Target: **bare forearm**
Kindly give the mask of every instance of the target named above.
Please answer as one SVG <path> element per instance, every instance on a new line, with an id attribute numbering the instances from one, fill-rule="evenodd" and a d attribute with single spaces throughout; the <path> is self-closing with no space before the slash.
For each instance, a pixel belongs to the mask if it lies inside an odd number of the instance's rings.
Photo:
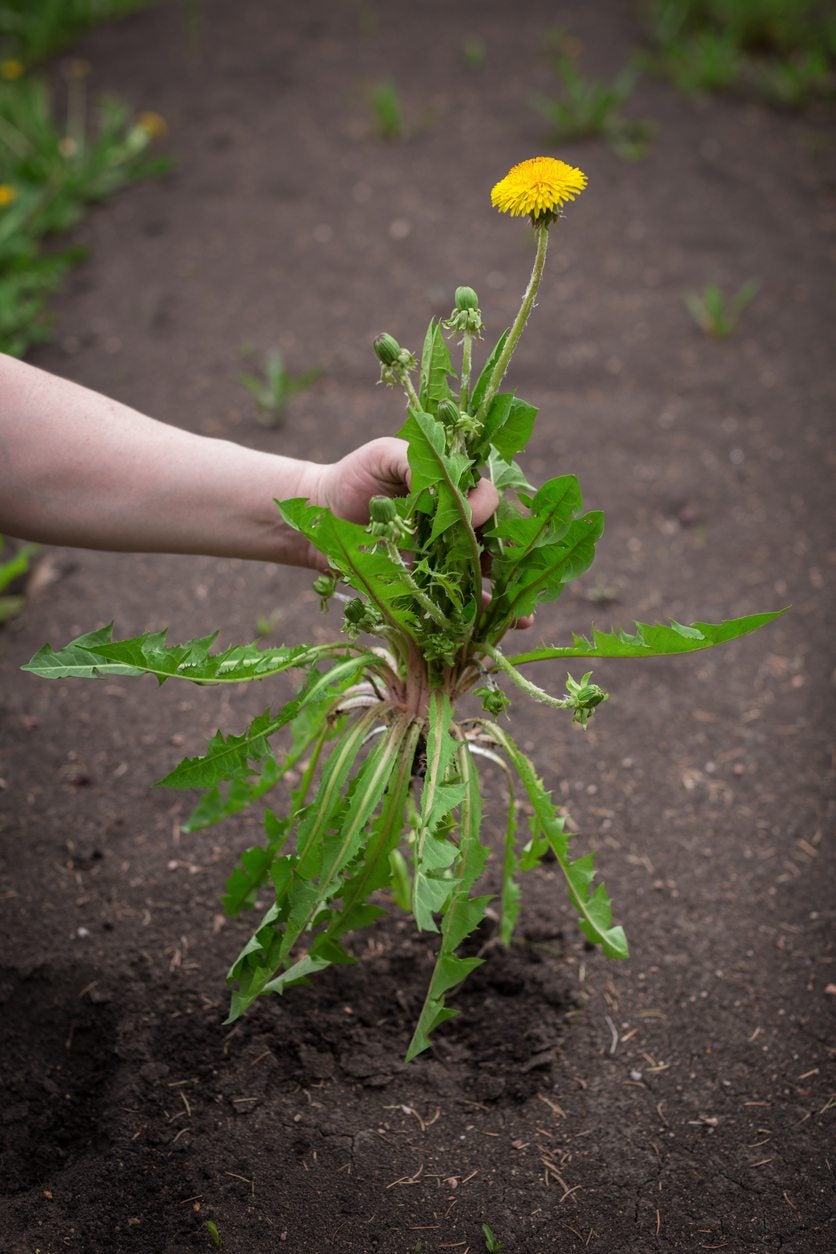
<path id="1" fill-rule="evenodd" d="M 309 548 L 282 522 L 273 500 L 296 496 L 315 497 L 321 468 L 310 463 L 250 450 L 229 442 L 203 437 L 160 423 L 101 395 L 5 357 L 0 359 L 0 532 L 42 542 L 112 550 L 204 554 L 297 563 L 310 561 Z"/>

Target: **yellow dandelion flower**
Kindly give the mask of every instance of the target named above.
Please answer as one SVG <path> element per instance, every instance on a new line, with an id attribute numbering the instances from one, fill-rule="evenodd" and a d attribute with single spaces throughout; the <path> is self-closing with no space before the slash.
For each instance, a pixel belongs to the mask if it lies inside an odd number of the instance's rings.
<path id="1" fill-rule="evenodd" d="M 137 118 L 137 125 L 143 130 L 152 138 L 161 138 L 166 135 L 168 128 L 164 118 L 158 113 L 151 111 L 144 111 L 139 114 Z"/>
<path id="2" fill-rule="evenodd" d="M 12 185 L 6 184 L 0 184 L 0 207 L 4 207 L 14 202 L 18 196 L 16 190 Z"/>
<path id="3" fill-rule="evenodd" d="M 21 77 L 24 72 L 24 66 L 22 62 L 15 58 L 9 58 L 0 62 L 0 77 L 8 81 L 13 81 Z"/>
<path id="4" fill-rule="evenodd" d="M 540 156 L 516 164 L 493 188 L 491 194 L 491 203 L 501 211 L 512 216 L 531 215 L 533 221 L 557 216 L 562 205 L 574 199 L 587 185 L 587 177 L 582 171 L 558 159 Z"/>

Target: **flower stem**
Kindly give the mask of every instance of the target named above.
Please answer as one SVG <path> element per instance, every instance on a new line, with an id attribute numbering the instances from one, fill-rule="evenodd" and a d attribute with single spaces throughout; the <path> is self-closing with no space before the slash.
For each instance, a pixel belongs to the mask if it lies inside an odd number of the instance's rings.
<path id="1" fill-rule="evenodd" d="M 572 703 L 569 698 L 558 699 L 552 696 L 527 679 L 495 648 L 487 642 L 480 641 L 478 648 L 494 661 L 495 666 L 519 687 L 535 700 L 555 708 L 566 709 L 571 707 Z"/>
<path id="2" fill-rule="evenodd" d="M 473 336 L 465 330 L 463 337 L 461 383 L 459 402 L 459 407 L 462 412 L 467 412 L 469 400 L 470 383 L 472 359 L 472 344 Z"/>
<path id="3" fill-rule="evenodd" d="M 402 368 L 398 371 L 401 383 L 409 404 L 420 411 L 421 407 L 419 399 L 415 391 L 406 369 Z"/>
<path id="4" fill-rule="evenodd" d="M 541 222 L 536 225 L 537 239 L 537 248 L 530 279 L 519 310 L 489 379 L 483 398 L 476 417 L 483 422 L 507 370 L 511 358 L 533 307 L 545 264 L 548 242 L 549 222 Z"/>

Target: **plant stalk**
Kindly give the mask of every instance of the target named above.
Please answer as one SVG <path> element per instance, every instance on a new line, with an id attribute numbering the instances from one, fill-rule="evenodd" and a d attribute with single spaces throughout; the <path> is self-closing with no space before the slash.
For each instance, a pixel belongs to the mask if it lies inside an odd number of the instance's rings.
<path id="1" fill-rule="evenodd" d="M 532 309 L 541 280 L 547 254 L 549 225 L 541 222 L 536 225 L 537 245 L 535 258 L 529 282 L 519 310 L 489 379 L 483 398 L 476 415 L 477 420 L 484 422 L 493 400 L 504 377 L 512 356 Z"/>
<path id="2" fill-rule="evenodd" d="M 559 709 L 571 708 L 572 702 L 567 698 L 562 699 L 554 697 L 527 679 L 495 648 L 485 641 L 479 641 L 479 648 L 494 662 L 495 666 L 515 684 L 535 700 Z"/>
<path id="3" fill-rule="evenodd" d="M 408 372 L 405 368 L 401 368 L 399 372 L 401 383 L 409 404 L 417 411 L 421 411 L 421 404 L 410 379 Z"/>
<path id="4" fill-rule="evenodd" d="M 462 412 L 467 412 L 470 396 L 470 383 L 472 363 L 472 347 L 473 335 L 465 331 L 463 336 L 462 353 L 461 381 L 459 401 L 459 407 Z"/>

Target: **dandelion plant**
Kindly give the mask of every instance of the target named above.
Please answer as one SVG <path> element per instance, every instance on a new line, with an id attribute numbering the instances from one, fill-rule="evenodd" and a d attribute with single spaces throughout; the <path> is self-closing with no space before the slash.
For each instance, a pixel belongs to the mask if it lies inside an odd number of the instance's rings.
<path id="1" fill-rule="evenodd" d="M 499 390 L 539 289 L 551 232 L 587 182 L 584 173 L 555 158 L 539 157 L 518 164 L 493 188 L 492 203 L 505 214 L 530 218 L 535 248 L 532 273 L 516 318 L 476 371 L 473 358 L 484 331 L 478 297 L 471 287 L 457 287 L 449 319 L 431 321 L 418 357 L 385 333 L 374 341 L 383 382 L 403 392 L 406 414 L 400 433 L 407 442 L 412 481 L 408 497 L 372 499 L 368 525 L 347 521 L 303 499 L 280 502 L 281 516 L 327 559 L 328 567 L 313 583 L 323 605 L 342 604 L 342 630 L 332 642 L 265 647 L 254 644 L 212 652 L 213 636 L 171 646 L 162 632 L 114 642 L 110 627 L 79 637 L 58 652 L 45 645 L 25 669 L 51 678 L 145 675 L 211 685 L 270 680 L 291 668 L 303 676 L 291 701 L 267 708 L 240 734 L 216 734 L 201 757 L 187 758 L 160 783 L 203 792 L 188 824 L 191 831 L 229 817 L 269 794 L 283 777 L 293 784 L 288 807 L 264 810 L 264 840 L 243 852 L 227 883 L 224 905 L 232 915 L 261 903 L 263 914 L 230 970 L 232 1022 L 260 995 L 282 992 L 334 964 L 354 962 L 351 935 L 374 922 L 390 902 L 411 912 L 419 930 L 436 936 L 436 962 L 405 1057 L 410 1060 L 429 1046 L 431 1033 L 456 1013 L 448 999 L 482 959 L 460 952 L 494 899 L 483 883 L 490 854 L 483 831 L 480 763 L 500 765 L 508 798 L 496 874 L 500 940 L 510 942 L 520 907 L 519 877 L 549 855 L 561 870 L 569 902 L 585 937 L 613 959 L 629 952 L 589 852 L 575 856 L 563 817 L 533 763 L 516 742 L 507 710 L 512 697 L 531 697 L 585 727 L 608 697 L 588 672 L 567 676 L 564 693 L 551 694 L 527 677 L 530 664 L 549 659 L 631 658 L 695 652 L 751 632 L 776 616 L 767 612 L 716 624 L 635 625 L 635 629 L 573 635 L 568 642 L 515 653 L 503 647 L 513 623 L 553 600 L 590 566 L 605 520 L 598 510 L 585 510 L 577 478 L 567 473 L 534 487 L 516 460 L 531 437 L 537 411 L 513 392 Z M 468 495 L 481 474 L 492 479 L 501 502 L 488 525 L 475 531 Z M 528 816 L 520 831 L 520 802 Z"/>

